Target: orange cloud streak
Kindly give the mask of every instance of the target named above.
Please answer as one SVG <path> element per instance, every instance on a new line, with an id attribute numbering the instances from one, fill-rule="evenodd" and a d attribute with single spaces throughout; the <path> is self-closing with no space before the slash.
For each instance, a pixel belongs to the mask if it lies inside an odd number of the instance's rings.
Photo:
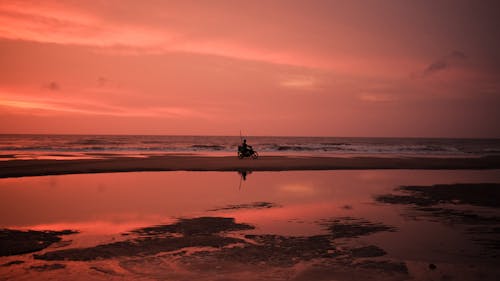
<path id="1" fill-rule="evenodd" d="M 75 113 L 89 115 L 98 115 L 122 117 L 152 117 L 175 118 L 210 118 L 209 114 L 203 113 L 196 111 L 191 108 L 175 107 L 157 107 L 135 108 L 128 108 L 110 105 L 109 103 L 105 104 L 98 104 L 94 102 L 86 100 L 72 99 L 63 101 L 52 98 L 39 98 L 31 96 L 24 96 L 0 93 L 0 107 L 4 107 L 14 111 L 19 110 L 29 110 L 35 113 L 46 114 Z"/>
<path id="2" fill-rule="evenodd" d="M 104 17 L 100 17 L 82 9 L 51 2 L 35 3 L 14 1 L 5 3 L 0 5 L 0 38 L 72 45 L 79 45 L 96 48 L 96 51 L 109 52 L 119 54 L 153 54 L 173 52 L 180 52 L 227 57 L 231 58 L 277 64 L 329 70 L 340 73 L 386 76 L 401 73 L 401 68 L 407 68 L 408 73 L 412 69 L 408 67 L 418 62 L 407 58 L 383 58 L 358 54 L 351 55 L 330 53 L 326 56 L 316 56 L 309 52 L 294 50 L 293 45 L 285 49 L 279 47 L 263 46 L 252 44 L 243 44 L 237 40 L 223 39 L 213 36 L 202 39 L 190 35 L 190 31 L 164 25 L 147 25 L 118 23 Z"/>

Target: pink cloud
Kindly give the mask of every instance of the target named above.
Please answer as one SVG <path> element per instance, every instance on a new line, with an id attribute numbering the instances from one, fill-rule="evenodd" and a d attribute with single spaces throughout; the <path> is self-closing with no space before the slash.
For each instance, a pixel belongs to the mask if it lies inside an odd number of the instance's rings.
<path id="1" fill-rule="evenodd" d="M 381 102 L 388 102 L 395 101 L 395 97 L 388 94 L 372 93 L 364 93 L 359 96 L 359 99 L 363 101 L 370 102 L 380 103 Z"/>
<path id="2" fill-rule="evenodd" d="M 56 2 L 46 1 L 42 3 L 20 2 L 14 1 L 0 4 L 0 38 L 70 45 L 78 45 L 95 48 L 98 52 L 123 55 L 134 54 L 157 54 L 173 52 L 180 52 L 227 57 L 237 59 L 310 68 L 315 68 L 347 74 L 387 76 L 401 73 L 401 69 L 416 63 L 408 58 L 390 58 L 356 53 L 350 54 L 340 53 L 333 50 L 329 52 L 314 50 L 314 44 L 309 48 L 304 48 L 304 44 L 283 46 L 262 41 L 251 40 L 243 35 L 236 37 L 222 37 L 213 32 L 201 35 L 189 26 L 178 24 L 180 18 L 187 15 L 172 15 L 163 21 L 150 23 L 119 21 L 107 14 L 98 13 L 83 5 L 67 5 Z M 204 20 L 210 24 L 210 15 L 201 13 L 199 21 L 202 25 Z M 169 5 L 165 5 L 164 9 L 168 11 Z M 220 30 L 222 33 L 230 31 Z"/>
<path id="3" fill-rule="evenodd" d="M 33 41 L 46 43 L 71 44 L 99 47 L 122 45 L 137 47 L 160 45 L 173 36 L 164 31 L 156 31 L 138 26 L 121 25 L 117 25 L 80 10 L 61 5 L 56 5 L 50 2 L 36 4 L 27 2 L 19 2 L 15 4 L 8 3 L 0 5 L 0 37 L 8 39 Z"/>
<path id="4" fill-rule="evenodd" d="M 36 114 L 46 115 L 71 114 L 95 115 L 121 117 L 152 117 L 171 118 L 176 119 L 181 118 L 210 118 L 210 114 L 198 111 L 192 108 L 172 106 L 157 106 L 135 107 L 124 107 L 113 105 L 108 102 L 104 103 L 93 100 L 87 100 L 76 98 L 63 98 L 65 99 L 50 97 L 37 97 L 33 95 L 18 95 L 4 92 L 0 92 L 0 107 L 12 112 L 21 111 L 29 111 Z"/>

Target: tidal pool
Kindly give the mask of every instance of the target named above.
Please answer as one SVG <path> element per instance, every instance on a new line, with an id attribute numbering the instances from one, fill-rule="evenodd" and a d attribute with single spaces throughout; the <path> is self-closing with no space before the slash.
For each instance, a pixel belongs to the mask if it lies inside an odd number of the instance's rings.
<path id="1" fill-rule="evenodd" d="M 354 171 L 232 172 L 144 172 L 70 175 L 0 179 L 0 218 L 1 238 L 0 275 L 1 279 L 24 280 L 38 279 L 113 280 L 135 279 L 148 280 L 308 280 L 406 280 L 499 280 L 500 272 L 496 267 L 500 250 L 500 211 L 492 199 L 500 193 L 500 170 L 482 171 L 358 170 Z M 473 191 L 464 195 L 463 187 Z M 477 201 L 464 200 L 473 196 Z M 420 202 L 431 202 L 423 207 Z M 437 184 L 447 188 L 436 189 Z M 426 193 L 421 190 L 439 190 Z"/>

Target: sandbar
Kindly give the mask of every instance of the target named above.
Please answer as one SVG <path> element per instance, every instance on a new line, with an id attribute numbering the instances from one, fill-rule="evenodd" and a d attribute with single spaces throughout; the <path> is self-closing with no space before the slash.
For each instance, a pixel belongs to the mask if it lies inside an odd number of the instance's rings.
<path id="1" fill-rule="evenodd" d="M 161 156 L 152 156 L 144 158 L 128 157 L 119 157 L 99 159 L 59 160 L 13 160 L 0 162 L 0 178 L 32 176 L 95 173 L 146 171 L 282 171 L 305 170 L 332 170 L 375 169 L 427 169 L 431 170 L 450 169 L 500 169 L 500 156 L 491 156 L 464 158 L 428 157 L 344 157 L 264 156 L 257 159 L 240 159 L 230 156 L 167 155 Z"/>

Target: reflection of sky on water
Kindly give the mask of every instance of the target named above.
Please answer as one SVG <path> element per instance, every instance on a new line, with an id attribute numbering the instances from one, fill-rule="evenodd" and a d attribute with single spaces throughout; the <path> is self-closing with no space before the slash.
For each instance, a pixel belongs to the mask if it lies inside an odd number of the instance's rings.
<path id="1" fill-rule="evenodd" d="M 247 173 L 244 182 L 240 174 L 233 172 L 144 172 L 70 175 L 0 179 L 0 228 L 51 230 L 74 229 L 82 232 L 67 238 L 73 241 L 68 247 L 84 247 L 126 239 L 120 234 L 137 228 L 173 222 L 177 218 L 184 217 L 212 216 L 233 217 L 238 222 L 253 224 L 256 228 L 244 233 L 289 235 L 294 236 L 325 234 L 326 230 L 321 223 L 332 218 L 353 217 L 397 227 L 398 232 L 382 232 L 357 239 L 356 243 L 368 245 L 375 244 L 386 250 L 391 257 L 403 260 L 427 260 L 430 254 L 435 261 L 460 260 L 474 259 L 479 253 L 477 248 L 463 233 L 463 229 L 436 222 L 413 220 L 401 215 L 405 211 L 403 206 L 375 204 L 373 196 L 390 192 L 395 188 L 404 185 L 426 185 L 454 183 L 500 182 L 500 173 L 496 171 L 427 171 L 393 170 L 362 170 L 358 171 L 318 171 L 260 172 Z M 274 203 L 269 206 L 257 202 Z"/>
<path id="2" fill-rule="evenodd" d="M 500 176 L 497 171 L 368 171 L 307 171 L 279 172 L 255 172 L 248 175 L 239 188 L 240 176 L 232 172 L 149 172 L 51 176 L 4 179 L 0 179 L 0 196 L 2 203 L 0 207 L 0 227 L 30 227 L 38 225 L 58 225 L 62 227 L 69 225 L 80 225 L 88 230 L 95 224 L 101 225 L 95 229 L 102 231 L 104 224 L 130 226 L 168 221 L 174 218 L 207 215 L 206 211 L 219 207 L 256 202 L 269 202 L 279 204 L 279 208 L 225 210 L 226 215 L 250 217 L 261 220 L 272 218 L 293 220 L 316 219 L 347 215 L 367 216 L 376 218 L 380 215 L 373 210 L 384 210 L 384 207 L 373 207 L 373 195 L 390 192 L 393 188 L 403 185 L 430 185 L 439 183 L 494 182 L 500 181 Z M 266 213 L 265 217 L 259 217 L 261 213 Z"/>

